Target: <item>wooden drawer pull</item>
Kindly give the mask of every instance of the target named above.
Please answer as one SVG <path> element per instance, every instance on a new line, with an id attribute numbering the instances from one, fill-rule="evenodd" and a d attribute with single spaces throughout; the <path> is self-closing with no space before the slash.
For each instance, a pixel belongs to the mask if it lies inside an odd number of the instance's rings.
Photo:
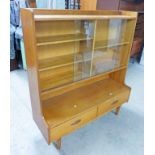
<path id="1" fill-rule="evenodd" d="M 77 124 L 81 122 L 81 119 L 80 119 L 78 120 L 77 120 L 71 124 L 72 126 Z"/>
<path id="2" fill-rule="evenodd" d="M 112 101 L 112 105 L 114 105 L 118 103 L 118 100 L 117 100 L 113 102 Z"/>

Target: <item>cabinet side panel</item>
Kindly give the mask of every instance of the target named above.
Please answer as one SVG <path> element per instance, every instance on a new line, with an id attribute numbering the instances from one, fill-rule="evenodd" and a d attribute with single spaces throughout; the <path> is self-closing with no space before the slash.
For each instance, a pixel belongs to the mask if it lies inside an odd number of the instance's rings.
<path id="1" fill-rule="evenodd" d="M 42 110 L 39 93 L 38 76 L 37 65 L 36 50 L 35 31 L 33 16 L 33 12 L 31 10 L 21 9 L 22 26 L 24 38 L 24 42 L 26 54 L 26 60 L 28 68 L 28 73 L 29 89 L 30 93 L 32 110 L 33 114 L 33 118 L 43 134 L 47 141 L 48 143 L 48 132 L 47 127 L 42 114 Z"/>
<path id="2" fill-rule="evenodd" d="M 34 33 L 35 33 L 34 31 L 33 16 L 32 12 L 28 11 L 23 11 L 22 9 L 21 13 L 22 17 L 22 22 L 24 37 L 24 42 L 26 54 L 26 60 L 28 67 L 28 75 L 29 85 L 31 100 L 33 113 L 35 116 L 36 112 L 37 114 L 41 114 L 42 113 L 40 104 L 39 89 L 38 85 L 37 68 L 36 53 Z"/>

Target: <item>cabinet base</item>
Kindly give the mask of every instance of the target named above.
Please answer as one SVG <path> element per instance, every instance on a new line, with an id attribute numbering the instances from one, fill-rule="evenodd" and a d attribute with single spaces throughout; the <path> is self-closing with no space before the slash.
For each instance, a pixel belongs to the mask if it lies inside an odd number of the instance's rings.
<path id="1" fill-rule="evenodd" d="M 55 147 L 59 150 L 61 149 L 61 138 L 59 139 L 55 142 L 54 143 Z"/>
<path id="2" fill-rule="evenodd" d="M 121 107 L 122 106 L 120 106 L 116 108 L 115 111 L 115 115 L 118 115 L 120 111 Z"/>

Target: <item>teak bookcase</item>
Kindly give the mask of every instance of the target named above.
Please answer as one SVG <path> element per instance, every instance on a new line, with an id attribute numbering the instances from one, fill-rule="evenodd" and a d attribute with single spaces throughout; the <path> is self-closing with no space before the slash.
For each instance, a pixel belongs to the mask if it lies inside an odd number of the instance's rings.
<path id="1" fill-rule="evenodd" d="M 137 13 L 123 11 L 119 12 L 111 11 L 94 11 L 60 10 L 23 9 L 21 9 L 22 22 L 27 63 L 28 67 L 28 76 L 32 107 L 34 121 L 35 121 L 48 143 L 57 142 L 60 149 L 61 137 L 81 127 L 91 121 L 115 109 L 117 115 L 122 104 L 128 101 L 131 89 L 125 85 L 125 79 L 134 33 L 137 17 Z"/>

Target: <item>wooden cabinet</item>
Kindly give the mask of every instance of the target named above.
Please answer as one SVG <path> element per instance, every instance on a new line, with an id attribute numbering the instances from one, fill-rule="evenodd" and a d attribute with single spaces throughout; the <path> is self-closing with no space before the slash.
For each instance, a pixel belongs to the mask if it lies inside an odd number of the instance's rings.
<path id="1" fill-rule="evenodd" d="M 80 0 L 80 9 L 83 10 L 96 10 L 97 0 Z"/>
<path id="2" fill-rule="evenodd" d="M 135 11 L 139 12 L 143 12 L 144 10 L 144 0 L 120 0 L 119 9 L 122 10 Z"/>
<path id="3" fill-rule="evenodd" d="M 128 64 L 129 55 L 132 44 L 136 22 L 137 13 L 132 12 L 98 11 L 52 10 L 26 9 L 22 9 L 21 12 L 25 46 L 28 69 L 28 75 L 33 117 L 35 121 L 49 145 L 53 141 L 60 141 L 61 137 L 83 126 L 89 122 L 115 109 L 118 110 L 122 104 L 128 101 L 130 92 L 130 88 L 126 86 L 124 81 Z"/>
<path id="4" fill-rule="evenodd" d="M 100 10 L 118 10 L 119 6 L 119 1 L 121 0 L 97 0 L 97 9 Z"/>

